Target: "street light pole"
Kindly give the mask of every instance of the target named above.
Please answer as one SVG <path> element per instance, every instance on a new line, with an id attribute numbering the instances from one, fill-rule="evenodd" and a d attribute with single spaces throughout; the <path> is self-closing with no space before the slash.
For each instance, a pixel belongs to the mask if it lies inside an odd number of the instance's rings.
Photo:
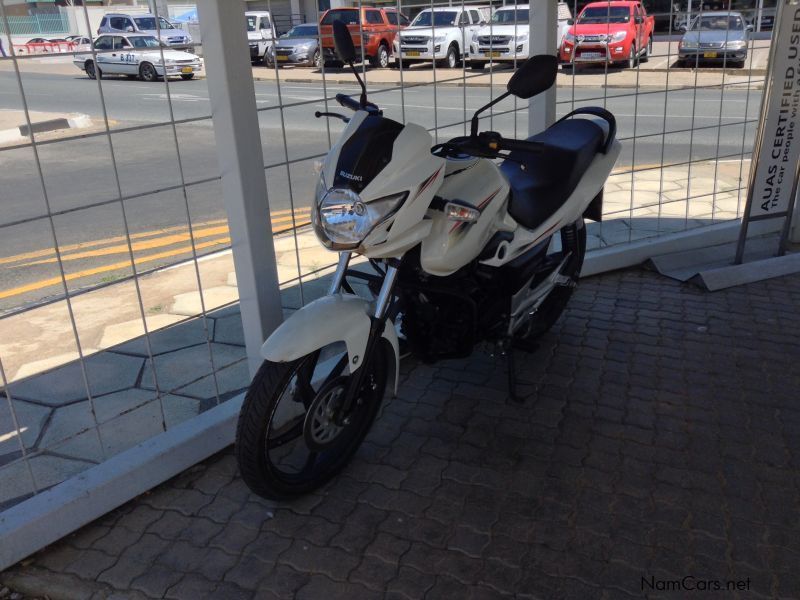
<path id="1" fill-rule="evenodd" d="M 220 167 L 223 199 L 227 213 L 248 359 L 252 376 L 261 365 L 260 348 L 266 338 L 282 322 L 282 311 L 259 126 L 247 35 L 244 20 L 245 4 L 243 0 L 199 0 L 197 4 L 217 152 Z"/>

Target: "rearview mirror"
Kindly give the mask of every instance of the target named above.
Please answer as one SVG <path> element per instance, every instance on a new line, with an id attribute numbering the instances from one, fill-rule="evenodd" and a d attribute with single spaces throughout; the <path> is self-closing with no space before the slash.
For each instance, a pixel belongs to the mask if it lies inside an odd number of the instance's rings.
<path id="1" fill-rule="evenodd" d="M 347 64 L 354 62 L 355 58 L 355 47 L 348 27 L 340 20 L 335 20 L 333 24 L 334 43 L 337 56 L 343 62 Z"/>
<path id="2" fill-rule="evenodd" d="M 567 23 L 570 27 L 571 26 L 575 24 L 575 20 L 572 18 L 568 19 L 567 18 Z"/>
<path id="3" fill-rule="evenodd" d="M 523 99 L 528 99 L 548 89 L 555 83 L 558 67 L 558 59 L 552 55 L 537 55 L 530 58 L 521 65 L 508 81 L 507 90 L 516 97 Z"/>
<path id="4" fill-rule="evenodd" d="M 638 24 L 642 24 L 643 22 L 643 18 L 640 16 L 636 16 L 635 19 L 635 23 Z"/>
<path id="5" fill-rule="evenodd" d="M 746 27 L 746 30 L 750 32 L 754 31 L 754 26 L 752 24 L 748 24 Z"/>

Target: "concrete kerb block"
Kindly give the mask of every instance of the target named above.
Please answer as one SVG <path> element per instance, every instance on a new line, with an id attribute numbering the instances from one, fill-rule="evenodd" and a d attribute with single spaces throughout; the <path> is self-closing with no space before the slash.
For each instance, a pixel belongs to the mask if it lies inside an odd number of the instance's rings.
<path id="1" fill-rule="evenodd" d="M 60 117 L 31 123 L 30 127 L 26 122 L 15 127 L 0 130 L 0 143 L 9 143 L 22 142 L 28 140 L 32 133 L 42 133 L 64 129 L 83 128 L 89 128 L 92 124 L 91 118 L 85 114 L 74 114 L 64 117 Z"/>

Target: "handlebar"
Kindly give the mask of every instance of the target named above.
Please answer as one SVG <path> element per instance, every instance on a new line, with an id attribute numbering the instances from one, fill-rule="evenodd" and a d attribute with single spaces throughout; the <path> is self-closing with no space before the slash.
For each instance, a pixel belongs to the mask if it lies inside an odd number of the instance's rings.
<path id="1" fill-rule="evenodd" d="M 365 110 L 372 114 L 381 114 L 379 107 L 373 103 L 367 101 L 366 106 L 362 107 L 360 102 L 354 98 L 348 95 L 340 93 L 337 93 L 335 97 L 336 101 L 342 106 L 350 109 L 354 111 Z"/>
<path id="2" fill-rule="evenodd" d="M 541 153 L 542 143 L 536 142 L 504 138 L 498 132 L 482 132 L 476 137 L 468 136 L 455 138 L 432 148 L 433 153 L 443 151 L 444 155 L 452 154 L 465 154 L 473 156 L 489 158 L 498 158 L 501 151 L 518 151 L 533 154 Z"/>

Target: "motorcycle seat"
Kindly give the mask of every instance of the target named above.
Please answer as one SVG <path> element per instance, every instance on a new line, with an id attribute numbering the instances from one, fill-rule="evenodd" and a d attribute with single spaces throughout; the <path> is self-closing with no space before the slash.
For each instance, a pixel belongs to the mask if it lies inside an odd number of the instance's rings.
<path id="1" fill-rule="evenodd" d="M 543 143 L 542 152 L 535 154 L 519 151 L 510 152 L 508 159 L 501 164 L 500 169 L 508 180 L 511 189 L 508 212 L 515 220 L 526 228 L 533 229 L 542 224 L 560 208 L 573 192 L 597 154 L 601 152 L 605 141 L 605 132 L 601 126 L 590 120 L 577 118 L 559 121 L 543 132 L 527 139 Z"/>

